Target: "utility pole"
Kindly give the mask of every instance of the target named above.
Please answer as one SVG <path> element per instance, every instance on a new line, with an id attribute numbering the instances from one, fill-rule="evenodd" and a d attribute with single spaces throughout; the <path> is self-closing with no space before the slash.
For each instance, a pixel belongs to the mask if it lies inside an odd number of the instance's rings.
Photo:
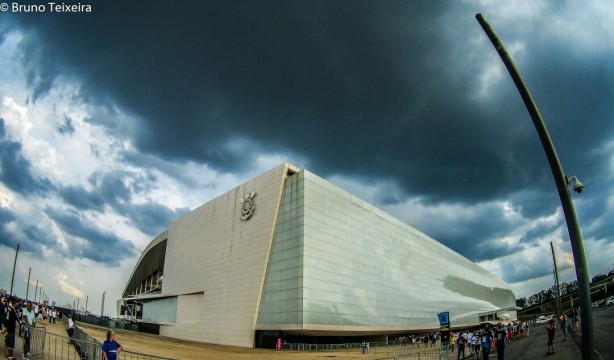
<path id="1" fill-rule="evenodd" d="M 19 251 L 19 248 L 20 244 L 17 244 L 16 251 L 14 259 L 14 263 L 12 271 L 11 283 L 10 288 L 10 294 L 12 297 L 13 293 L 13 287 L 15 271 L 16 264 Z"/>
<path id="2" fill-rule="evenodd" d="M 106 292 L 103 292 L 102 298 L 101 313 L 101 318 L 103 317 L 104 311 L 104 304 Z"/>
<path id="3" fill-rule="evenodd" d="M 25 299 L 28 300 L 29 292 L 30 280 L 31 270 L 31 266 L 29 269 L 27 281 L 27 287 Z"/>
<path id="4" fill-rule="evenodd" d="M 552 242 L 550 242 L 552 254 L 554 265 L 554 273 L 556 290 L 557 302 L 557 316 L 561 316 L 559 315 L 562 314 L 561 298 L 560 286 L 557 266 L 556 259 Z"/>

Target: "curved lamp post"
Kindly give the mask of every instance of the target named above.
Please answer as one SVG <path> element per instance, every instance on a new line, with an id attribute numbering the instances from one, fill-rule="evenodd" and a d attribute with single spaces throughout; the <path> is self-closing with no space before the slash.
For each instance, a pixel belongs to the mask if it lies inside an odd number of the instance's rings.
<path id="1" fill-rule="evenodd" d="M 579 193 L 583 191 L 583 186 L 575 176 L 569 177 L 565 176 L 552 141 L 541 116 L 511 57 L 491 27 L 481 14 L 477 14 L 476 18 L 499 54 L 514 82 L 522 98 L 534 124 L 547 157 L 555 182 L 561 202 L 566 221 L 574 259 L 577 279 L 581 310 L 582 360 L 593 360 L 593 328 L 589 278 L 583 242 L 572 199 L 568 187 L 573 184 L 574 191 Z"/>

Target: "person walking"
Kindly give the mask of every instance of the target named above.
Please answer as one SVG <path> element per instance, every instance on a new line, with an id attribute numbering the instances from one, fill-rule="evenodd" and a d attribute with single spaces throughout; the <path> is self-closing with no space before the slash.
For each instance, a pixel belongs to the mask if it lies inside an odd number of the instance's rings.
<path id="1" fill-rule="evenodd" d="M 457 360 L 464 359 L 465 357 L 465 345 L 467 344 L 467 340 L 464 333 L 459 333 L 458 337 L 456 341 L 456 342 L 458 346 Z M 461 358 L 461 354 L 462 352 L 462 356 Z"/>
<path id="2" fill-rule="evenodd" d="M 115 340 L 115 332 L 110 329 L 107 333 L 107 340 L 102 344 L 103 360 L 117 360 L 119 354 L 123 350 L 121 345 Z"/>
<path id="3" fill-rule="evenodd" d="M 483 330 L 479 330 L 481 331 L 474 333 L 474 338 L 473 336 L 472 342 L 474 349 L 475 355 L 475 359 L 479 359 L 480 358 L 481 342 L 481 334 Z"/>
<path id="4" fill-rule="evenodd" d="M 4 321 L 6 317 L 6 309 L 5 311 L 6 305 L 6 298 L 3 294 L 0 298 L 0 329 L 3 325 Z"/>
<path id="5" fill-rule="evenodd" d="M 0 297 L 0 329 L 2 329 L 2 338 L 4 338 L 6 334 L 4 328 L 4 324 L 6 317 L 6 298 L 4 294 L 3 293 Z M 7 357 L 6 349 L 6 345 L 4 348 L 4 356 Z M 0 346 L 3 345 L 5 344 L 0 344 Z"/>
<path id="6" fill-rule="evenodd" d="M 490 350 L 493 344 L 493 339 L 491 331 L 487 328 L 482 332 L 481 337 L 481 344 L 483 359 L 485 360 L 489 360 Z"/>
<path id="7" fill-rule="evenodd" d="M 548 351 L 545 355 L 551 355 L 555 354 L 555 351 L 553 343 L 554 342 L 555 332 L 556 329 L 554 324 L 554 320 L 550 319 L 549 323 L 545 327 L 547 332 L 548 338 Z"/>
<path id="8" fill-rule="evenodd" d="M 494 335 L 495 345 L 497 353 L 497 359 L 500 360 L 504 360 L 505 345 L 507 334 L 506 330 L 504 329 L 502 324 L 500 323 L 499 323 L 496 330 Z"/>
<path id="9" fill-rule="evenodd" d="M 68 314 L 67 322 L 66 324 L 67 328 L 67 332 L 69 336 L 69 344 L 73 343 L 74 329 L 75 325 L 71 314 Z"/>
<path id="10" fill-rule="evenodd" d="M 5 341 L 8 360 L 14 360 L 15 336 L 18 321 L 21 322 L 15 308 L 17 306 L 17 302 L 15 298 L 9 298 L 7 306 L 7 315 L 5 325 L 4 325 L 7 332 Z"/>
<path id="11" fill-rule="evenodd" d="M 563 341 L 567 341 L 568 329 L 568 321 L 567 317 L 563 312 L 560 317 L 560 327 L 564 337 Z"/>
<path id="12" fill-rule="evenodd" d="M 31 355 L 30 354 L 31 340 L 33 329 L 36 325 L 36 316 L 34 311 L 32 301 L 26 301 L 26 307 L 23 311 L 22 315 L 23 319 L 23 324 L 25 325 L 24 334 L 23 349 L 24 357 L 29 359 Z"/>
<path id="13" fill-rule="evenodd" d="M 454 350 L 456 342 L 456 336 L 452 333 L 451 332 L 450 341 L 450 347 L 453 354 Z"/>

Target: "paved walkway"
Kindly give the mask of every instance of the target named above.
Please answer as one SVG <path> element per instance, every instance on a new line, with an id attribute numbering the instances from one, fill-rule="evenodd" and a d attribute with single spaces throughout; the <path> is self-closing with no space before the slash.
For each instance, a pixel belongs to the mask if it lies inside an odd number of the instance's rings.
<path id="1" fill-rule="evenodd" d="M 68 337 L 66 332 L 64 323 L 59 322 L 55 324 L 43 323 L 39 323 L 38 329 L 44 328 L 44 347 L 40 344 L 33 344 L 37 341 L 33 339 L 31 360 L 44 359 L 54 359 L 59 360 L 66 359 L 71 360 L 79 358 L 73 345 L 68 343 Z M 24 359 L 23 348 L 23 338 L 17 335 L 15 340 L 14 359 L 19 360 Z M 40 341 L 42 340 L 40 333 L 36 338 Z M 4 343 L 1 347 L 4 352 Z M 43 353 L 37 353 L 37 351 L 43 351 Z"/>
<path id="2" fill-rule="evenodd" d="M 577 360 L 582 358 L 580 339 L 580 335 L 571 330 L 566 340 L 561 332 L 557 327 L 554 343 L 555 355 L 546 355 L 548 348 L 547 344 L 548 340 L 547 333 L 544 326 L 538 325 L 532 329 L 529 336 L 512 341 L 506 348 L 505 355 L 505 359 L 512 360 L 554 359 L 559 360 Z"/>
<path id="3" fill-rule="evenodd" d="M 577 360 L 582 358 L 581 349 L 581 336 L 579 331 L 575 332 L 571 331 L 566 341 L 564 338 L 561 331 L 557 328 L 554 344 L 556 353 L 553 355 L 546 355 L 547 349 L 547 334 L 544 326 L 536 326 L 531 330 L 530 335 L 513 341 L 507 344 L 504 355 L 506 360 L 532 360 L 536 359 L 559 360 Z M 56 336 L 61 339 L 59 343 L 49 341 L 48 345 L 53 345 L 53 347 L 61 348 L 60 353 L 66 352 L 68 346 L 65 343 L 65 336 L 64 324 L 61 323 L 56 325 L 47 325 L 46 327 L 50 335 Z M 17 337 L 16 344 L 15 359 L 23 359 L 22 350 L 22 338 Z M 490 360 L 497 360 L 497 354 L 493 351 L 490 355 Z M 606 357 L 595 355 L 594 360 L 605 360 Z M 315 353 L 303 355 L 312 355 L 320 358 L 323 354 Z M 75 355 L 70 354 L 70 359 L 76 358 Z M 364 355 L 360 358 L 371 358 Z M 268 355 L 282 355 L 276 353 Z M 41 357 L 33 357 L 33 359 L 37 359 Z M 65 358 L 61 356 L 57 359 Z"/>

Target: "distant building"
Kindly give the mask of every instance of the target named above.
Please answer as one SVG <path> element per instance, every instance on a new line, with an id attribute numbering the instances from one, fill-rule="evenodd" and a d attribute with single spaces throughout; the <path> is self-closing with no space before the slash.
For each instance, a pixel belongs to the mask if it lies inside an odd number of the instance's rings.
<path id="1" fill-rule="evenodd" d="M 139 259 L 118 302 L 118 314 L 123 315 L 127 304 L 130 315 L 145 323 L 158 324 L 160 335 L 203 342 L 247 347 L 268 346 L 279 337 L 294 342 L 318 336 L 320 342 L 337 340 L 385 339 L 387 335 L 439 328 L 437 313 L 448 311 L 452 328 L 478 324 L 482 314 L 515 307 L 515 296 L 507 284 L 479 266 L 424 234 L 354 195 L 309 172 L 284 163 L 214 199 L 171 223 L 169 229 L 151 241 Z"/>

